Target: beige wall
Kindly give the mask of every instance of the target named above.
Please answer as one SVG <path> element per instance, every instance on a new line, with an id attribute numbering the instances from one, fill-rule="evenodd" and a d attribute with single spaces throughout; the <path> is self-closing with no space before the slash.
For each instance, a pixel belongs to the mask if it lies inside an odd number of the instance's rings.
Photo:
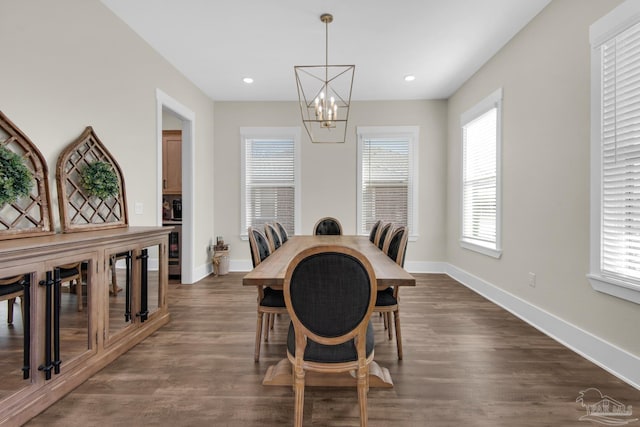
<path id="1" fill-rule="evenodd" d="M 589 25 L 621 3 L 608 0 L 555 0 L 449 100 L 449 116 L 447 232 L 447 258 L 450 263 L 578 327 L 636 355 L 640 355 L 640 342 L 636 328 L 628 326 L 640 324 L 638 305 L 594 291 L 587 280 L 589 258 L 590 64 Z M 503 219 L 502 230 L 504 251 L 501 259 L 496 260 L 459 247 L 461 144 L 459 124 L 460 114 L 501 86 L 504 90 L 503 107 Z M 528 272 L 537 274 L 537 287 L 528 286 Z"/>
<path id="2" fill-rule="evenodd" d="M 170 112 L 163 111 L 162 116 L 162 130 L 182 130 L 182 121 L 177 116 Z"/>
<path id="3" fill-rule="evenodd" d="M 0 39 L 2 43 L 0 90 L 0 108 L 41 150 L 48 164 L 55 219 L 58 224 L 55 172 L 57 158 L 61 151 L 80 134 L 87 125 L 91 125 L 99 137 L 121 166 L 125 179 L 131 225 L 156 225 L 159 206 L 157 193 L 156 87 L 196 113 L 196 219 L 195 266 L 205 265 L 208 259 L 206 249 L 213 232 L 213 198 L 211 192 L 213 152 L 213 102 L 188 81 L 97 0 L 63 0 L 59 1 L 35 0 L 20 2 L 2 0 L 0 15 Z M 143 214 L 136 215 L 133 208 L 136 202 L 144 204 Z"/>
<path id="4" fill-rule="evenodd" d="M 621 0 L 555 0 L 448 101 L 354 102 L 346 144 L 312 144 L 302 131 L 302 233 L 309 233 L 317 218 L 331 214 L 341 219 L 347 233 L 355 232 L 356 216 L 356 126 L 420 125 L 419 239 L 408 246 L 407 263 L 415 272 L 430 262 L 447 262 L 640 357 L 640 341 L 632 325 L 640 324 L 639 306 L 593 291 L 587 281 L 589 244 L 589 25 L 618 4 Z M 3 53 L 0 87 L 0 109 L 26 133 L 41 150 L 49 165 L 53 200 L 56 204 L 55 167 L 58 154 L 90 124 L 125 171 L 131 225 L 156 225 L 159 206 L 157 198 L 156 91 L 157 87 L 196 114 L 195 179 L 195 265 L 198 269 L 207 264 L 207 244 L 218 234 L 232 244 L 231 257 L 236 263 L 250 265 L 248 242 L 239 239 L 240 126 L 301 126 L 297 102 L 251 103 L 219 102 L 214 104 L 97 0 L 31 0 L 27 2 L 1 0 L 0 33 Z M 501 86 L 504 90 L 503 189 L 503 257 L 497 260 L 462 249 L 458 245 L 460 212 L 460 114 Z M 538 275 L 535 289 L 526 284 L 529 271 Z M 144 203 L 144 214 L 133 214 L 134 202 Z"/>
<path id="5" fill-rule="evenodd" d="M 417 241 L 410 242 L 407 252 L 407 263 L 424 263 L 444 260 L 444 224 L 446 145 L 446 101 L 393 101 L 389 102 L 353 102 L 350 114 L 346 142 L 342 144 L 312 144 L 302 126 L 297 102 L 215 102 L 215 169 L 214 190 L 216 203 L 215 218 L 215 233 L 225 237 L 225 241 L 231 244 L 231 261 L 250 266 L 248 242 L 240 239 L 240 127 L 285 126 L 301 126 L 302 138 L 301 170 L 302 174 L 302 215 L 301 234 L 310 234 L 315 223 L 321 216 L 335 216 L 340 220 L 346 234 L 355 234 L 356 227 L 356 126 L 415 125 L 420 127 L 419 156 L 419 236 Z"/>

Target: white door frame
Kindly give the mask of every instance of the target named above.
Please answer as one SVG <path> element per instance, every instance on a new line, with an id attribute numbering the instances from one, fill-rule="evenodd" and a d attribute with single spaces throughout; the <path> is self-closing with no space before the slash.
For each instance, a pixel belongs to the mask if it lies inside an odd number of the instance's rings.
<path id="1" fill-rule="evenodd" d="M 195 157 L 195 113 L 159 89 L 156 89 L 157 111 L 157 199 L 157 224 L 162 226 L 162 210 L 161 206 L 162 194 L 162 110 L 171 112 L 182 121 L 182 242 L 181 249 L 181 284 L 194 284 L 195 271 L 194 248 L 194 231 L 195 211 L 194 207 Z"/>

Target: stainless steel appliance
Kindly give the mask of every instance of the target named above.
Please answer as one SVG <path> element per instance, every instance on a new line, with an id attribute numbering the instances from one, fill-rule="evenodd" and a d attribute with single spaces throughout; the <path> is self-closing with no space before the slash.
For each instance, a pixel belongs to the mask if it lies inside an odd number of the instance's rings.
<path id="1" fill-rule="evenodd" d="M 181 273 L 181 224 L 175 224 L 167 222 L 163 225 L 174 227 L 174 230 L 169 233 L 168 242 L 168 273 L 170 277 L 180 277 Z"/>
<path id="2" fill-rule="evenodd" d="M 181 199 L 174 199 L 172 203 L 173 205 L 173 219 L 176 220 L 181 220 L 182 218 L 182 208 Z"/>

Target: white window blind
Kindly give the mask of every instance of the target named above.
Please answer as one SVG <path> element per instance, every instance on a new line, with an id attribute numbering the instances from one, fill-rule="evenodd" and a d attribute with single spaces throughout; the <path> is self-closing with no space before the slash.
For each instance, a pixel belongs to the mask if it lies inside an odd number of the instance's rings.
<path id="1" fill-rule="evenodd" d="M 587 276 L 594 290 L 640 304 L 640 39 L 640 1 L 634 0 L 623 2 L 596 21 L 590 27 L 591 63 L 591 151 L 590 236 L 590 270 Z"/>
<path id="2" fill-rule="evenodd" d="M 278 221 L 293 235 L 296 225 L 296 185 L 297 181 L 296 150 L 296 140 L 292 137 L 256 137 L 246 134 L 243 138 L 243 213 L 241 235 L 246 235 L 248 226 L 252 226 L 262 230 L 265 223 Z"/>
<path id="3" fill-rule="evenodd" d="M 461 242 L 464 247 L 496 257 L 500 257 L 500 211 L 499 182 L 500 114 L 502 91 L 498 90 L 492 94 L 468 112 L 464 113 L 461 120 L 463 147 L 462 192 L 462 219 Z"/>
<path id="4" fill-rule="evenodd" d="M 602 214 L 601 248 L 602 252 L 601 267 L 604 274 L 640 280 L 640 24 L 636 24 L 603 44 L 601 48 L 601 122 Z"/>
<path id="5" fill-rule="evenodd" d="M 359 128 L 359 174 L 358 179 L 359 183 L 358 230 L 359 234 L 367 234 L 377 220 L 392 222 L 396 225 L 403 225 L 409 228 L 410 234 L 415 235 L 414 201 L 415 181 L 415 172 L 413 164 L 415 160 L 415 144 L 417 140 L 417 127 L 411 127 L 409 133 L 406 128 L 384 127 L 386 128 Z"/>
<path id="6" fill-rule="evenodd" d="M 496 239 L 496 123 L 497 109 L 493 108 L 464 127 L 464 173 L 463 196 L 463 238 L 477 241 L 481 244 L 495 248 Z"/>

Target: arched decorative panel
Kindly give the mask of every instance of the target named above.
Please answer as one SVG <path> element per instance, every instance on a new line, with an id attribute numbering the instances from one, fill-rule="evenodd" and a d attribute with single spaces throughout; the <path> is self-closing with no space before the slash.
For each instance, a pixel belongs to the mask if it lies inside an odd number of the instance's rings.
<path id="1" fill-rule="evenodd" d="M 20 197 L 13 202 L 8 202 L 0 206 L 0 240 L 28 237 L 39 235 L 53 234 L 52 221 L 52 213 L 50 207 L 50 197 L 48 181 L 48 169 L 43 156 L 37 148 L 22 131 L 17 128 L 0 110 L 0 146 L 20 156 L 25 166 L 31 173 L 33 181 L 30 192 L 27 196 Z"/>
<path id="2" fill-rule="evenodd" d="M 88 126 L 79 138 L 67 147 L 58 158 L 56 178 L 57 182 L 61 223 L 64 232 L 88 231 L 109 228 L 127 227 L 128 223 L 124 177 L 118 164 L 96 135 L 92 127 Z M 84 168 L 96 162 L 104 162 L 110 165 L 118 180 L 118 191 L 116 195 L 103 198 L 89 195 L 81 182 L 81 174 Z"/>

